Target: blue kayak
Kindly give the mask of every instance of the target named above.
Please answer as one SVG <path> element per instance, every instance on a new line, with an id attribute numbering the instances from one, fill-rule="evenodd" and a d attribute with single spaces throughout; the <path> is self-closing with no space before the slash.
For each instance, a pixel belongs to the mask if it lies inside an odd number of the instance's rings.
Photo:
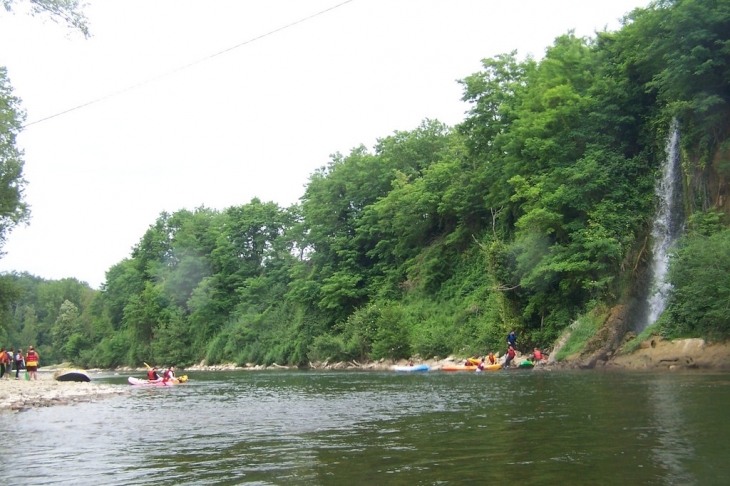
<path id="1" fill-rule="evenodd" d="M 420 364 L 422 365 L 404 366 L 395 366 L 393 367 L 394 371 L 399 372 L 408 372 L 425 371 L 429 371 L 429 366 L 424 364 Z"/>

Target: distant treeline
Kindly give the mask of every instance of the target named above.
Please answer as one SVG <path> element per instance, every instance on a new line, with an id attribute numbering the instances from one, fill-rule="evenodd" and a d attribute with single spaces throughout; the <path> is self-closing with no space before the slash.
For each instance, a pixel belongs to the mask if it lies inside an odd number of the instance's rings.
<path id="1" fill-rule="evenodd" d="M 99 292 L 71 279 L 53 283 L 27 275 L 6 275 L 3 280 L 5 343 L 38 345 L 42 356 L 86 366 L 139 365 L 143 362 L 185 365 L 201 361 L 305 364 L 317 360 L 349 360 L 482 354 L 490 350 L 503 351 L 506 332 L 516 329 L 521 347 L 549 345 L 576 318 L 634 297 L 651 248 L 647 241 L 655 208 L 654 187 L 672 119 L 681 126 L 689 228 L 670 271 L 676 290 L 660 325 L 665 335 L 724 335 L 730 328 L 726 307 L 730 294 L 730 239 L 722 211 L 715 211 L 718 177 L 730 177 L 726 143 L 730 116 L 730 0 L 661 1 L 628 14 L 620 31 L 597 33 L 594 38 L 560 35 L 539 61 L 510 53 L 483 60 L 483 69 L 461 80 L 463 98 L 472 108 L 456 128 L 428 119 L 412 131 L 398 132 L 379 140 L 373 150 L 360 146 L 346 155 L 338 154 L 312 175 L 299 204 L 286 208 L 257 200 L 220 211 L 204 208 L 161 214 L 126 259 L 111 267 Z"/>

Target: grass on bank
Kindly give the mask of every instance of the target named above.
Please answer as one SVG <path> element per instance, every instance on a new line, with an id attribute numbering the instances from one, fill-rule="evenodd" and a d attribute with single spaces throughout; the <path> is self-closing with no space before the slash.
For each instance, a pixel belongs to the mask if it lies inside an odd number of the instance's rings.
<path id="1" fill-rule="evenodd" d="M 653 335 L 658 334 L 658 322 L 649 326 L 645 329 L 639 334 L 635 337 L 622 346 L 620 353 L 623 354 L 631 354 L 639 347 L 640 343 L 648 339 Z"/>
<path id="2" fill-rule="evenodd" d="M 591 313 L 581 316 L 568 327 L 569 336 L 566 342 L 556 354 L 556 360 L 561 361 L 583 350 L 588 340 L 595 335 L 603 321 L 603 316 Z"/>

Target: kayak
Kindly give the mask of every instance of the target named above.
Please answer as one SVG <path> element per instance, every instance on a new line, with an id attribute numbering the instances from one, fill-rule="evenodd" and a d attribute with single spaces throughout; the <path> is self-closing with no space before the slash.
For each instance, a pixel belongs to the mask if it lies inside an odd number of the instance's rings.
<path id="1" fill-rule="evenodd" d="M 429 366 L 424 364 L 419 364 L 421 365 L 403 366 L 395 366 L 394 365 L 393 370 L 397 372 L 410 372 L 425 371 L 429 371 L 430 367 Z"/>
<path id="2" fill-rule="evenodd" d="M 164 382 L 160 379 L 161 380 L 154 380 L 140 379 L 132 377 L 128 377 L 128 381 L 131 385 L 144 386 L 174 386 L 174 381 L 170 381 Z"/>
<path id="3" fill-rule="evenodd" d="M 441 368 L 442 371 L 450 371 L 448 372 L 457 371 L 473 371 L 477 370 L 477 366 L 475 365 L 467 365 L 469 366 L 461 365 L 446 365 Z"/>
<path id="4" fill-rule="evenodd" d="M 532 368 L 534 367 L 534 363 L 530 361 L 523 361 L 517 366 L 520 368 Z"/>
<path id="5" fill-rule="evenodd" d="M 84 370 L 74 369 L 63 369 L 65 370 L 60 370 L 54 373 L 54 380 L 67 382 L 65 381 L 78 382 L 91 382 L 91 377 Z"/>
<path id="6" fill-rule="evenodd" d="M 483 369 L 481 370 L 477 368 L 476 372 L 487 371 L 494 371 L 499 370 L 502 368 L 502 364 L 498 363 L 491 365 L 485 365 Z"/>

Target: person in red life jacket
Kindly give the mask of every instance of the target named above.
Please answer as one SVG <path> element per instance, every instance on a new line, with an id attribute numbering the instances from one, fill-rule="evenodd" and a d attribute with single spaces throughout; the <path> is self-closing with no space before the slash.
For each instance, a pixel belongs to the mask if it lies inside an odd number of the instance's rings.
<path id="1" fill-rule="evenodd" d="M 508 351 L 504 366 L 505 368 L 509 368 L 510 366 L 511 361 L 515 358 L 515 351 L 513 347 L 511 346 L 510 345 Z"/>
<path id="2" fill-rule="evenodd" d="M 543 360 L 543 357 L 541 352 L 538 348 L 534 348 L 533 359 L 534 362 L 538 362 Z"/>
<path id="3" fill-rule="evenodd" d="M 493 365 L 497 363 L 497 359 L 494 355 L 493 352 L 490 352 L 487 358 L 487 364 L 492 365 Z"/>
<path id="4" fill-rule="evenodd" d="M 37 372 L 39 361 L 39 357 L 38 353 L 34 350 L 33 346 L 29 346 L 28 351 L 25 357 L 26 369 L 29 375 L 29 379 L 37 380 Z"/>
<path id="5" fill-rule="evenodd" d="M 482 357 L 478 365 L 477 366 L 478 370 L 484 370 L 485 366 L 485 359 L 486 358 Z"/>
<path id="6" fill-rule="evenodd" d="M 158 381 L 160 378 L 157 372 L 156 368 L 150 368 L 150 370 L 148 372 L 148 380 L 153 381 Z"/>
<path id="7" fill-rule="evenodd" d="M 0 349 L 0 379 L 2 379 L 5 373 L 6 369 L 6 365 L 8 362 L 8 356 L 4 348 Z"/>
<path id="8" fill-rule="evenodd" d="M 174 370 L 173 366 L 170 366 L 163 374 L 163 382 L 167 383 L 166 382 L 174 380 Z"/>

